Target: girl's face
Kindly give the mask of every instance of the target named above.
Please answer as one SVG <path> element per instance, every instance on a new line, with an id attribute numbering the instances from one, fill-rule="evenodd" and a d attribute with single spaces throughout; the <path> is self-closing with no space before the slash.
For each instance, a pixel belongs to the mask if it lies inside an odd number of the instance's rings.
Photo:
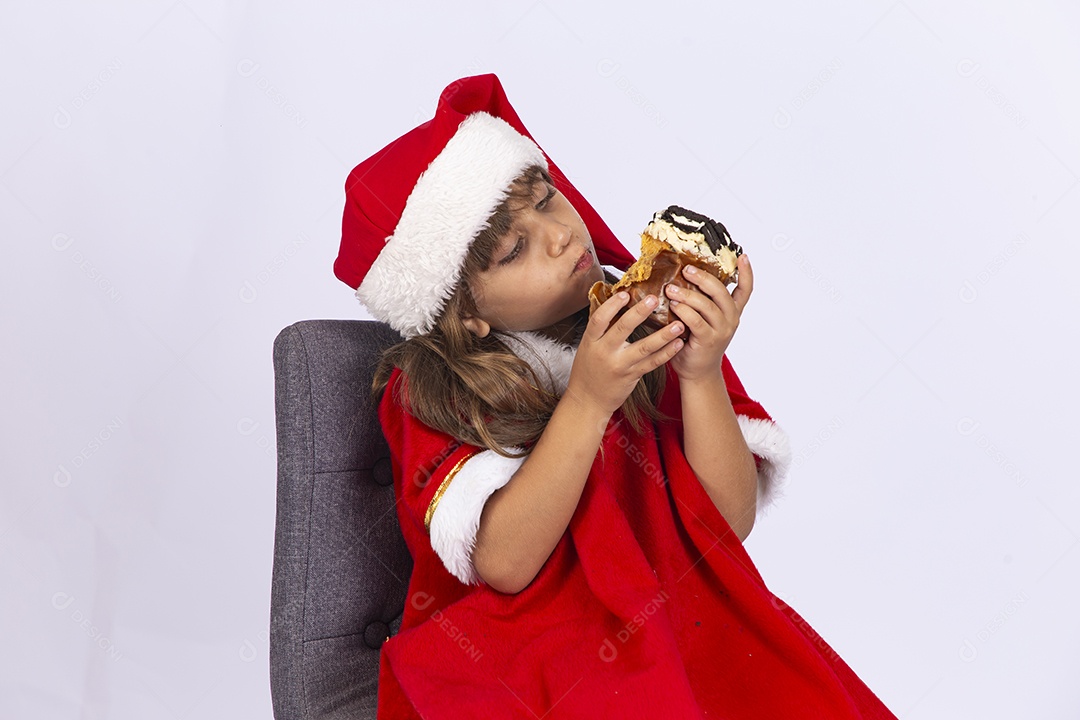
<path id="1" fill-rule="evenodd" d="M 545 180 L 535 183 L 532 201 L 522 209 L 513 212 L 511 230 L 501 238 L 489 268 L 478 275 L 470 285 L 478 310 L 477 316 L 466 316 L 463 320 L 466 327 L 479 336 L 486 336 L 491 329 L 506 331 L 534 330 L 558 337 L 571 316 L 589 305 L 588 291 L 595 282 L 604 278 L 590 235 L 581 217 L 566 197 Z"/>

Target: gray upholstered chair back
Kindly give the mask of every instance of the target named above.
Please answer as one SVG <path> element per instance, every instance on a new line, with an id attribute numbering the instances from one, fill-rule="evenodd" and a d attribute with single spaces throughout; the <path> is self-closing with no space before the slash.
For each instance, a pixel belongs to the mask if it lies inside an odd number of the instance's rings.
<path id="1" fill-rule="evenodd" d="M 400 625 L 412 562 L 398 525 L 388 450 L 368 391 L 380 350 L 402 339 L 385 324 L 367 321 L 314 320 L 299 322 L 282 330 L 274 343 L 278 468 L 276 525 L 271 604 L 270 673 L 274 715 L 277 720 L 315 720 L 375 718 L 380 646 Z"/>

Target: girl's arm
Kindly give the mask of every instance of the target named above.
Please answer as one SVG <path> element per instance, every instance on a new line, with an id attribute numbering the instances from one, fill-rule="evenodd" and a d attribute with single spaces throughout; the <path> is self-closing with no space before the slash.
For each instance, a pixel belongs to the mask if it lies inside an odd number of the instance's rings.
<path id="1" fill-rule="evenodd" d="M 611 414 L 586 401 L 567 394 L 559 402 L 547 426 L 530 454 L 504 487 L 493 493 L 485 504 L 477 533 L 473 561 L 477 574 L 494 589 L 504 593 L 519 593 L 534 579 L 564 533 L 576 508 Z"/>
<path id="2" fill-rule="evenodd" d="M 681 323 L 674 323 L 630 344 L 626 340 L 657 303 L 653 295 L 628 310 L 613 324 L 612 320 L 629 298 L 624 291 L 613 296 L 593 313 L 576 353 L 567 388 L 533 450 L 507 483 L 485 501 L 471 559 L 478 575 L 489 585 L 502 593 L 519 593 L 536 577 L 569 525 L 612 414 L 620 407 L 644 374 L 668 362 L 681 349 Z"/>
<path id="3" fill-rule="evenodd" d="M 713 503 L 725 518 L 741 542 L 748 536 L 753 526 L 756 512 L 757 484 L 756 463 L 747 446 L 729 397 L 723 375 L 723 356 L 735 333 L 743 310 L 753 290 L 753 272 L 745 253 L 738 260 L 738 280 L 736 288 L 730 294 L 718 278 L 687 265 L 683 273 L 693 287 L 683 289 L 672 283 L 667 288 L 673 311 L 690 328 L 691 336 L 686 349 L 673 359 L 672 365 L 679 377 L 684 431 L 684 451 L 688 461 Z"/>
<path id="4" fill-rule="evenodd" d="M 718 368 L 716 376 L 680 381 L 680 389 L 684 435 L 684 451 L 688 462 L 712 501 L 742 543 L 750 533 L 755 522 L 757 497 L 757 473 L 755 461 L 746 443 L 728 394 L 722 373 Z"/>

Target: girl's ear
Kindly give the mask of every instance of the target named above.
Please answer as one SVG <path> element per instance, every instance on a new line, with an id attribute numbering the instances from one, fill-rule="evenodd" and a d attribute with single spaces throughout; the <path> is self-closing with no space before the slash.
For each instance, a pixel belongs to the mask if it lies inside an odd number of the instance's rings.
<path id="1" fill-rule="evenodd" d="M 462 318 L 462 324 L 476 336 L 482 338 L 487 336 L 490 331 L 490 325 L 482 319 L 466 313 Z"/>

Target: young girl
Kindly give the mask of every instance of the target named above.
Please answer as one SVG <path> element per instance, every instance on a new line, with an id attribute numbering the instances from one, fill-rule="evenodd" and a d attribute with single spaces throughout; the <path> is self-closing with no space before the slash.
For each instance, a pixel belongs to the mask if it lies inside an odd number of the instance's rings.
<path id="1" fill-rule="evenodd" d="M 435 116 L 357 166 L 349 176 L 341 248 L 334 270 L 375 317 L 391 325 L 405 340 L 385 352 L 373 387 L 393 466 L 398 518 L 414 562 L 400 631 L 381 647 L 379 718 L 892 718 L 889 711 L 803 618 L 768 590 L 742 544 L 790 459 L 786 437 L 761 406 L 748 397 L 725 354 L 752 291 L 754 273 L 744 254 L 733 292 L 711 276 L 687 272 L 693 290 L 669 294 L 677 320 L 652 333 L 640 326 L 656 298 L 616 316 L 628 300 L 618 293 L 589 316 L 587 290 L 599 279 L 616 280 L 601 264 L 624 270 L 634 259 L 527 132 L 493 74 L 457 80 L 442 92 Z"/>

